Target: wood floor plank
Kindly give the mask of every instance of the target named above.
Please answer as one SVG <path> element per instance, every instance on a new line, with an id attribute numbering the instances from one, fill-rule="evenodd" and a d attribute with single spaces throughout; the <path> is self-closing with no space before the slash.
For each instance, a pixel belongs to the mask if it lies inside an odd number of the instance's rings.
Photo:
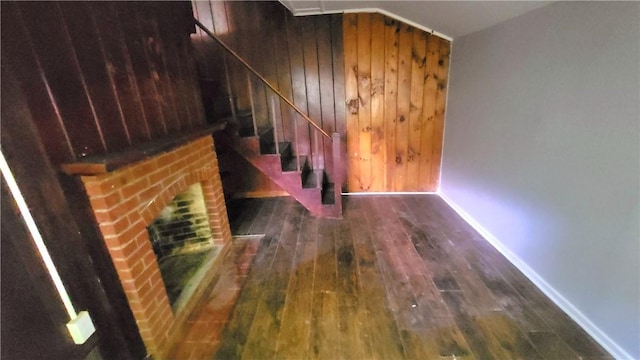
<path id="1" fill-rule="evenodd" d="M 523 297 L 532 309 L 549 325 L 550 329 L 554 332 L 576 353 L 583 359 L 601 359 L 610 357 L 604 349 L 597 343 L 565 313 L 559 308 L 514 267 L 506 264 L 498 264 L 498 269 L 505 277 L 519 294 Z"/>
<path id="2" fill-rule="evenodd" d="M 241 359 L 269 359 L 274 357 L 276 349 L 275 348 L 276 344 L 272 340 L 277 334 L 279 330 L 281 322 L 282 311 L 285 301 L 286 293 L 283 291 L 265 289 L 265 293 L 260 298 L 254 319 L 251 326 Z"/>
<path id="3" fill-rule="evenodd" d="M 274 214 L 274 210 L 277 205 L 283 206 L 280 202 L 272 201 L 264 201 L 260 209 L 260 216 L 258 216 L 254 222 L 252 222 L 251 226 L 248 230 L 248 234 L 258 234 L 267 232 L 266 228 L 270 224 Z"/>
<path id="4" fill-rule="evenodd" d="M 553 360 L 564 360 L 579 359 L 578 355 L 572 351 L 570 347 L 557 335 L 555 333 L 544 331 L 535 331 L 528 334 L 529 338 L 538 351 L 540 352 L 544 359 Z"/>
<path id="5" fill-rule="evenodd" d="M 339 311 L 337 295 L 335 291 L 320 290 L 322 291 L 314 291 L 312 313 L 310 328 L 310 353 L 307 358 L 320 359 L 325 359 L 334 358 L 341 353 L 340 349 L 339 328 Z"/>
<path id="6" fill-rule="evenodd" d="M 228 212 L 230 220 L 230 226 L 233 234 L 240 235 L 245 235 L 250 233 L 250 229 L 253 223 L 257 218 L 260 211 L 265 202 L 264 199 L 235 199 L 227 205 Z"/>
<path id="7" fill-rule="evenodd" d="M 293 200 L 286 198 L 263 199 L 246 203 L 259 207 L 238 214 L 233 227 L 266 234 L 220 340 L 216 340 L 216 333 L 206 333 L 203 338 L 221 342 L 214 358 L 341 359 L 510 359 L 611 359 L 607 353 L 498 252 L 468 225 L 436 195 L 404 196 L 347 197 L 344 203 L 344 220 L 324 220 L 313 217 Z M 199 343 L 186 339 L 180 353 L 185 358 L 196 358 L 208 350 Z M 193 334 L 202 332 L 206 318 L 198 317 Z M 211 302 L 225 295 L 211 295 Z"/>
<path id="8" fill-rule="evenodd" d="M 439 261 L 431 264 L 422 257 L 427 254 L 417 250 L 416 245 L 421 246 L 427 239 L 426 235 L 419 231 L 408 218 L 414 218 L 410 214 L 411 210 L 406 205 L 402 198 L 395 197 L 386 201 L 383 208 L 388 211 L 392 209 L 398 220 L 401 236 L 405 239 L 400 244 L 399 249 L 405 257 L 405 267 L 416 303 L 413 310 L 420 312 L 420 316 L 423 320 L 422 328 L 414 328 L 410 331 L 403 330 L 403 339 L 406 353 L 418 350 L 416 354 L 407 357 L 414 358 L 432 358 L 452 356 L 468 359 L 474 358 L 466 342 L 442 298 L 436 281 L 432 280 L 433 268 L 448 271 Z M 460 290 L 454 279 L 449 274 L 448 288 L 452 290 Z M 429 351 L 423 354 L 419 351 Z"/>
<path id="9" fill-rule="evenodd" d="M 335 228 L 337 221 L 330 219 L 320 219 L 316 242 L 317 253 L 313 289 L 312 313 L 310 331 L 310 346 L 311 350 L 310 357 L 322 359 L 333 357 L 340 353 L 339 326 L 339 308 L 337 290 L 337 263 L 335 241 Z"/>
<path id="10" fill-rule="evenodd" d="M 360 304 L 362 300 L 360 294 L 360 280 L 352 234 L 348 222 L 340 221 L 334 229 L 336 248 L 337 272 L 337 294 L 338 298 L 340 353 L 338 359 L 365 359 L 366 349 L 370 349 L 363 326 L 366 321 L 366 312 Z"/>
<path id="11" fill-rule="evenodd" d="M 411 312 L 405 310 L 415 307 L 417 301 L 414 297 L 410 285 L 409 280 L 404 268 L 404 261 L 395 244 L 399 236 L 398 232 L 385 221 L 383 216 L 375 209 L 382 205 L 374 203 L 375 205 L 366 213 L 367 217 L 368 225 L 371 228 L 373 245 L 376 251 L 377 262 L 384 282 L 387 290 L 387 297 L 388 301 L 397 323 L 399 329 L 411 328 L 421 321 L 416 317 L 412 316 Z M 374 201 L 379 200 L 375 196 Z"/>
<path id="12" fill-rule="evenodd" d="M 351 231 L 348 222 L 341 221 L 335 227 L 336 256 L 337 278 L 336 277 L 339 305 L 342 307 L 353 307 L 358 306 L 360 298 L 359 290 L 360 282 L 357 264 L 356 254 Z"/>
<path id="13" fill-rule="evenodd" d="M 476 318 L 476 321 L 482 329 L 492 334 L 492 337 L 497 340 L 497 343 L 491 343 L 495 350 L 499 345 L 499 350 L 491 351 L 496 354 L 500 352 L 506 354 L 504 359 L 542 359 L 542 357 L 533 346 L 525 334 L 522 333 L 517 324 L 512 321 L 507 314 L 502 311 L 495 311 Z"/>
<path id="14" fill-rule="evenodd" d="M 254 260 L 254 267 L 246 281 L 247 286 L 243 288 L 227 326 L 222 335 L 222 344 L 216 354 L 216 358 L 223 359 L 241 359 L 247 339 L 249 335 L 260 300 L 267 289 L 264 284 L 269 275 L 272 262 L 279 242 L 273 240 L 277 234 L 279 222 L 273 219 L 274 211 L 282 212 L 287 202 L 267 199 L 256 215 L 256 221 L 260 226 L 261 233 L 266 234 Z"/>
<path id="15" fill-rule="evenodd" d="M 350 224 L 354 238 L 354 244 L 361 282 L 360 292 L 361 296 L 361 304 L 366 310 L 367 316 L 362 328 L 367 329 L 369 348 L 365 348 L 365 357 L 371 359 L 397 359 L 404 358 L 404 351 L 397 327 L 386 293 L 386 288 L 376 258 L 376 254 L 372 242 L 371 232 L 363 213 L 367 208 L 362 204 L 364 199 L 353 199 L 350 204 L 356 208 L 350 219 Z"/>
<path id="16" fill-rule="evenodd" d="M 430 204 L 431 210 L 441 221 L 440 228 L 448 229 L 448 236 L 458 245 L 458 252 L 464 254 L 468 258 L 485 258 L 519 297 L 510 300 L 511 306 L 516 300 L 521 303 L 520 308 L 529 308 L 534 314 L 525 310 L 525 317 L 517 313 L 519 309 L 511 309 L 516 319 L 523 324 L 523 327 L 550 329 L 556 333 L 579 355 L 584 358 L 605 358 L 609 356 L 603 348 L 592 339 L 574 322 L 561 310 L 554 304 L 502 255 L 485 240 L 440 199 L 436 199 Z M 495 288 L 501 285 L 491 284 Z M 508 291 L 504 289 L 496 291 Z M 481 268 L 476 266 L 476 270 Z"/>
<path id="17" fill-rule="evenodd" d="M 478 316 L 464 297 L 461 292 L 443 292 L 443 298 L 453 313 L 458 327 L 459 327 L 471 349 L 477 358 L 484 359 L 503 359 L 507 358 L 507 353 L 496 346 L 497 341 L 489 331 L 478 323 Z"/>
<path id="18" fill-rule="evenodd" d="M 423 252 L 423 257 L 430 268 L 434 269 L 434 282 L 444 280 L 449 282 L 453 279 L 457 287 L 466 293 L 468 297 L 474 299 L 474 306 L 485 311 L 491 311 L 499 309 L 499 305 L 491 292 L 484 284 L 476 272 L 472 271 L 465 257 L 451 240 L 455 234 L 447 226 L 446 219 L 424 216 L 415 222 L 407 217 L 399 218 L 411 236 L 412 241 L 419 251 Z M 418 216 L 434 210 L 421 207 L 419 203 L 412 203 L 416 207 Z M 448 280 L 447 275 L 453 276 Z"/>
<path id="19" fill-rule="evenodd" d="M 301 219 L 301 227 L 297 242 L 287 293 L 287 301 L 284 308 L 283 319 L 287 325 L 282 327 L 277 339 L 277 358 L 288 359 L 298 359 L 307 357 L 309 347 L 310 327 L 313 296 L 313 278 L 315 269 L 316 243 L 312 235 L 316 233 L 318 228 L 318 220 L 312 217 L 305 211 Z"/>
<path id="20" fill-rule="evenodd" d="M 319 219 L 318 230 L 318 234 L 309 234 L 315 235 L 317 253 L 316 264 L 316 272 L 314 278 L 314 292 L 336 292 L 337 286 L 337 263 L 335 243 L 334 230 L 336 220 L 328 219 Z"/>
<path id="21" fill-rule="evenodd" d="M 277 247 L 268 278 L 262 284 L 265 289 L 258 306 L 242 357 L 244 359 L 262 359 L 273 358 L 276 352 L 276 342 L 272 340 L 277 338 L 281 328 L 282 318 L 294 253 L 300 229 L 300 220 L 302 208 L 298 203 L 288 202 L 284 213 L 284 222 L 281 226 L 281 231 L 276 239 Z"/>

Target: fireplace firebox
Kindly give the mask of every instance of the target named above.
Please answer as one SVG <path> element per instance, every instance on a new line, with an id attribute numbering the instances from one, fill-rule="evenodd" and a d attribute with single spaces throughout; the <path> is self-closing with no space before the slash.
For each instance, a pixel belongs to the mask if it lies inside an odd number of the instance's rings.
<path id="1" fill-rule="evenodd" d="M 221 181 L 212 136 L 207 135 L 139 159 L 133 163 L 119 165 L 112 169 L 107 169 L 103 166 L 70 165 L 64 170 L 71 174 L 82 174 L 81 178 L 99 228 L 123 287 L 143 340 L 150 355 L 161 358 L 174 339 L 181 332 L 189 311 L 213 276 L 210 269 L 229 247 L 231 237 Z M 174 290 L 173 280 L 165 277 L 167 259 L 173 263 L 172 267 L 182 267 L 189 260 L 200 264 L 196 269 L 180 270 L 178 277 L 188 278 L 180 291 Z M 169 240 L 161 238 L 167 228 L 175 230 Z M 195 255 L 196 259 L 188 259 L 188 255 Z"/>
<path id="2" fill-rule="evenodd" d="M 147 228 L 152 247 L 158 261 L 160 273 L 164 283 L 170 303 L 174 312 L 179 311 L 181 306 L 188 300 L 191 293 L 191 289 L 198 284 L 200 269 L 205 268 L 220 253 L 220 246 L 216 246 L 212 236 L 201 185 L 197 183 L 190 186 L 184 191 L 176 196 L 168 205 L 163 208 L 155 219 Z"/>

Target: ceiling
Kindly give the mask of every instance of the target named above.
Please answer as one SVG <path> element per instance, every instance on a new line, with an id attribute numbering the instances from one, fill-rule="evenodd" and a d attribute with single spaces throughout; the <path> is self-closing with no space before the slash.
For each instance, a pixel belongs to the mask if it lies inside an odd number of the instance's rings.
<path id="1" fill-rule="evenodd" d="M 454 39 L 492 26 L 535 9 L 549 4 L 553 1 L 339 1 L 317 0 L 280 0 L 284 5 L 296 15 L 306 15 L 345 12 L 352 12 L 356 10 L 374 11 L 375 10 L 400 19 L 429 31 L 434 31 L 445 37 Z"/>

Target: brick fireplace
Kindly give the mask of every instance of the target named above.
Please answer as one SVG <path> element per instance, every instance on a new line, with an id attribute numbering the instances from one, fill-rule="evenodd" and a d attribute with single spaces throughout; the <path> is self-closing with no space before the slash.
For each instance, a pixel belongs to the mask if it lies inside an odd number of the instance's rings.
<path id="1" fill-rule="evenodd" d="M 147 228 L 164 208 L 179 194 L 195 184 L 200 184 L 213 243 L 229 248 L 231 236 L 217 160 L 212 137 L 204 136 L 187 143 L 157 154 L 149 158 L 119 167 L 115 170 L 95 175 L 85 175 L 81 177 L 97 222 L 120 279 L 141 335 L 149 354 L 160 357 L 167 349 L 175 335 L 179 333 L 187 311 L 173 311 L 168 298 Z M 200 287 L 205 287 L 207 281 L 205 276 Z M 192 297 L 197 298 L 198 289 Z"/>

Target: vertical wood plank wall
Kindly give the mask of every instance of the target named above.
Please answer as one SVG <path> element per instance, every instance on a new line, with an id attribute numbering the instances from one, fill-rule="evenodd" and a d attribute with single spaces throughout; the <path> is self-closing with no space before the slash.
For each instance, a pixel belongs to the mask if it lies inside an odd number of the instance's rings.
<path id="1" fill-rule="evenodd" d="M 438 187 L 443 135 L 450 47 L 450 42 L 380 14 L 359 13 L 343 15 L 345 87 L 347 110 L 348 190 L 352 192 L 436 191 Z"/>
<path id="2" fill-rule="evenodd" d="M 345 116 L 342 29 L 342 14 L 295 17 L 280 3 L 273 1 L 193 1 L 194 14 L 199 20 L 314 120 L 328 133 L 345 131 Z M 225 93 L 224 63 L 222 51 L 200 30 L 194 37 L 199 74 L 201 78 L 205 106 L 212 122 L 228 113 L 228 102 L 221 93 Z M 294 139 L 292 120 L 297 120 L 299 144 L 293 148 L 302 155 L 309 155 L 311 146 L 317 146 L 320 153 L 323 148 L 330 148 L 330 143 L 314 132 L 292 109 L 282 104 L 276 119 L 276 127 L 279 139 Z M 244 179 L 234 179 L 235 191 L 251 195 L 278 194 L 279 188 L 263 175 L 248 164 L 234 159 L 234 172 L 240 173 Z M 227 59 L 230 69 L 233 93 L 237 106 L 241 112 L 249 112 L 249 106 L 245 72 L 234 61 Z M 257 83 L 252 86 L 258 124 L 264 126 L 271 116 L 268 110 L 269 94 Z M 319 156 L 313 160 L 315 165 L 324 166 L 331 181 L 334 177 L 331 157 Z"/>
<path id="3" fill-rule="evenodd" d="M 352 192 L 397 191 L 435 191 L 438 186 L 446 96 L 450 42 L 380 14 L 366 13 L 295 17 L 278 2 L 208 2 L 194 1 L 194 13 L 201 21 L 320 124 L 328 132 L 338 131 L 347 137 L 347 183 L 344 189 Z M 203 94 L 214 94 L 225 85 L 222 54 L 204 34 L 198 32 L 196 44 L 199 74 L 203 80 Z M 232 161 L 239 165 L 234 171 L 243 176 L 233 181 L 240 192 L 251 195 L 279 194 L 277 186 L 247 163 Z M 249 109 L 246 80 L 241 69 L 228 60 L 231 68 L 232 86 L 238 107 L 245 111 Z M 298 116 L 283 105 L 277 126 L 279 138 L 294 138 L 290 120 Z M 303 155 L 309 153 L 309 144 L 314 144 L 313 132 L 298 119 L 300 143 L 298 151 Z M 266 94 L 254 85 L 254 98 L 259 119 L 269 119 Z M 205 107 L 223 113 L 227 100 L 211 95 L 209 101 L 205 95 Z M 332 180 L 330 158 L 316 160 L 324 164 Z M 328 146 L 323 142 L 317 146 Z"/>
<path id="4" fill-rule="evenodd" d="M 8 64 L 27 97 L 28 105 L 53 165 L 92 155 L 121 151 L 139 143 L 204 126 L 206 124 L 191 49 L 189 34 L 193 28 L 189 4 L 153 2 L 144 3 L 104 2 L 20 2 L 3 5 L 2 48 L 2 60 Z"/>
<path id="5" fill-rule="evenodd" d="M 2 1 L 1 6 L 2 119 L 1 124 L 2 150 L 17 180 L 61 275 L 78 308 L 89 310 L 97 326 L 98 346 L 106 358 L 142 358 L 146 353 L 122 289 L 102 239 L 88 210 L 88 202 L 78 181 L 59 172 L 60 163 L 76 161 L 82 157 L 123 151 L 140 143 L 182 132 L 188 132 L 206 125 L 189 37 L 194 28 L 190 3 L 181 2 L 16 2 Z M 50 353 L 50 357 L 65 358 L 71 357 Z M 70 338 L 65 346 L 75 347 Z M 26 237 L 15 241 L 31 241 Z"/>

